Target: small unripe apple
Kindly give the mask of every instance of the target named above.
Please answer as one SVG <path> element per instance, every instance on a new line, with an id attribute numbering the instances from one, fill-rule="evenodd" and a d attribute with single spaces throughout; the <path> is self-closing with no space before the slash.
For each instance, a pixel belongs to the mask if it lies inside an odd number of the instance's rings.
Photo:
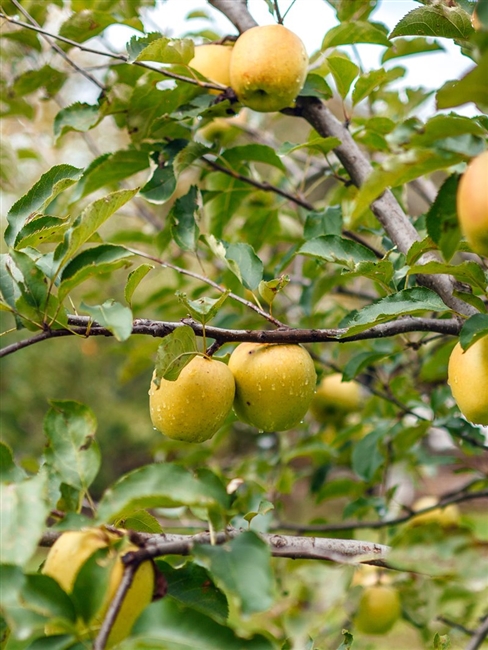
<path id="1" fill-rule="evenodd" d="M 113 543 L 120 540 L 119 536 L 102 528 L 90 528 L 77 531 L 66 531 L 59 537 L 51 548 L 42 569 L 43 573 L 55 579 L 66 593 L 71 593 L 77 576 L 85 562 L 99 549 L 110 548 Z M 137 570 L 111 630 L 106 647 L 110 648 L 116 645 L 129 635 L 136 620 L 152 599 L 155 580 L 154 568 L 151 562 L 143 562 Z M 122 579 L 124 568 L 121 557 L 130 551 L 138 549 L 127 540 L 122 549 L 112 550 L 115 554 L 113 567 L 110 574 L 108 590 L 100 609 L 90 623 L 89 630 L 91 637 L 96 634 L 102 623 L 109 605 L 116 593 Z M 46 633 L 50 635 L 63 632 L 56 626 L 46 626 Z M 84 629 L 82 622 L 79 626 Z"/>
<path id="2" fill-rule="evenodd" d="M 471 161 L 460 180 L 457 192 L 457 211 L 461 230 L 473 251 L 484 256 L 488 256 L 488 150 L 476 157 Z"/>
<path id="3" fill-rule="evenodd" d="M 342 418 L 349 413 L 356 411 L 361 407 L 361 387 L 356 381 L 342 382 L 342 374 L 338 373 L 324 376 L 318 386 L 310 407 L 311 412 L 317 421 L 324 423 Z"/>
<path id="4" fill-rule="evenodd" d="M 427 524 L 437 524 L 444 528 L 449 528 L 457 526 L 460 520 L 460 512 L 457 504 L 450 504 L 445 507 L 439 508 L 415 516 L 408 523 L 413 526 Z M 416 511 L 437 505 L 438 501 L 434 496 L 425 496 L 417 500 L 413 506 L 413 510 Z"/>
<path id="5" fill-rule="evenodd" d="M 475 424 L 488 425 L 488 335 L 477 341 L 465 351 L 458 342 L 451 352 L 448 365 L 448 381 L 454 398 L 460 410 L 466 419 Z"/>
<path id="6" fill-rule="evenodd" d="M 281 24 L 254 27 L 244 32 L 237 40 L 232 52 L 230 67 L 230 84 L 242 104 L 260 112 L 278 111 L 291 105 L 303 87 L 307 72 L 308 58 L 304 45 L 298 36 Z"/>
<path id="7" fill-rule="evenodd" d="M 226 87 L 230 86 L 230 62 L 233 47 L 219 44 L 203 44 L 195 47 L 193 59 L 189 62 L 189 66 L 211 81 L 218 83 Z M 212 94 L 219 94 L 219 90 L 208 90 Z"/>
<path id="8" fill-rule="evenodd" d="M 202 442 L 212 437 L 223 424 L 232 408 L 235 391 L 234 377 L 228 366 L 220 361 L 196 355 L 183 369 L 175 381 L 161 379 L 159 389 L 152 379 L 149 392 L 150 406 L 150 414 L 154 427 L 170 438 L 188 442 Z"/>
<path id="9" fill-rule="evenodd" d="M 401 603 L 398 591 L 396 588 L 384 585 L 376 585 L 365 588 L 360 599 L 357 613 L 355 619 L 355 623 L 358 630 L 366 634 L 384 634 L 391 630 L 393 626 L 400 616 L 401 612 Z"/>
<path id="10" fill-rule="evenodd" d="M 297 425 L 307 412 L 315 390 L 316 376 L 313 360 L 304 348 L 295 344 L 272 344 L 242 343 L 233 352 L 229 361 L 229 367 L 235 377 L 236 391 L 234 408 L 239 418 L 263 431 L 279 431 L 289 429 Z"/>

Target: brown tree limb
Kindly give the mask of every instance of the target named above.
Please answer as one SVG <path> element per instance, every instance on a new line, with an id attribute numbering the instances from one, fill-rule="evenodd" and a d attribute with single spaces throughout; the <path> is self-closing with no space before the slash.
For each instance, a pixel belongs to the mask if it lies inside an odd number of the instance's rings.
<path id="1" fill-rule="evenodd" d="M 480 625 L 474 632 L 472 637 L 466 646 L 465 650 L 477 650 L 482 647 L 483 642 L 488 636 L 488 614 Z"/>
<path id="2" fill-rule="evenodd" d="M 282 328 L 271 330 L 233 330 L 209 326 L 205 327 L 206 337 L 213 339 L 221 344 L 241 342 L 276 343 L 319 343 L 334 342 L 339 343 L 388 337 L 411 332 L 435 332 L 455 336 L 459 335 L 461 324 L 455 319 L 416 318 L 407 316 L 394 321 L 374 326 L 358 334 L 347 336 L 347 328 L 329 329 L 314 329 Z M 89 317 L 77 316 L 68 316 L 69 328 L 52 329 L 44 331 L 32 337 L 6 346 L 0 350 L 0 358 L 45 340 L 69 336 L 79 336 L 83 337 L 98 336 L 112 337 L 113 335 L 109 330 L 92 321 Z M 203 336 L 203 326 L 190 318 L 178 322 L 134 319 L 132 334 L 148 335 L 157 338 L 163 338 L 180 326 L 189 325 L 197 336 Z"/>

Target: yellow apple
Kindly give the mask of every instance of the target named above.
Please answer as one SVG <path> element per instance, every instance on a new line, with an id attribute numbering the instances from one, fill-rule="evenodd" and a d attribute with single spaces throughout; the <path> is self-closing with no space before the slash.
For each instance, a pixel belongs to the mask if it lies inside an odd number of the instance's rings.
<path id="1" fill-rule="evenodd" d="M 365 588 L 360 599 L 357 613 L 355 617 L 355 623 L 358 630 L 366 634 L 385 634 L 391 629 L 401 614 L 401 603 L 398 591 L 396 588 L 384 585 L 376 585 Z"/>
<path id="2" fill-rule="evenodd" d="M 450 528 L 458 525 L 460 518 L 460 512 L 457 504 L 450 504 L 444 507 L 435 509 L 428 512 L 417 515 L 409 521 L 410 525 L 414 526 L 434 523 L 439 525 L 443 528 Z M 430 496 L 420 497 L 414 504 L 412 509 L 416 511 L 431 507 L 438 503 L 437 498 Z"/>
<path id="3" fill-rule="evenodd" d="M 110 603 L 114 597 L 122 579 L 124 568 L 121 557 L 130 551 L 138 549 L 126 539 L 122 549 L 110 549 L 121 537 L 102 528 L 89 528 L 81 530 L 64 532 L 56 541 L 48 553 L 42 572 L 55 579 L 68 594 L 72 591 L 77 575 L 86 561 L 99 549 L 108 548 L 108 561 L 113 562 L 109 582 L 108 590 L 100 609 L 90 623 L 88 631 L 80 621 L 80 629 L 94 637 L 98 632 Z M 111 648 L 129 635 L 136 620 L 152 599 L 154 589 L 155 577 L 152 563 L 147 561 L 139 566 L 109 635 L 106 647 Z M 46 626 L 46 634 L 55 634 L 63 631 L 57 626 Z"/>
<path id="4" fill-rule="evenodd" d="M 230 87 L 230 63 L 232 51 L 232 46 L 217 44 L 203 44 L 195 47 L 194 58 L 189 62 L 189 66 L 211 81 L 218 83 L 226 87 Z M 219 90 L 208 90 L 212 94 L 219 94 Z"/>
<path id="5" fill-rule="evenodd" d="M 236 394 L 234 402 L 234 409 L 239 418 L 263 431 L 279 431 L 289 429 L 295 426 L 301 421 L 308 409 L 315 390 L 316 376 L 313 360 L 304 348 L 295 344 L 272 344 L 242 343 L 233 352 L 229 361 L 229 367 L 234 376 L 236 385 Z"/>
<path id="6" fill-rule="evenodd" d="M 183 369 L 176 381 L 162 379 L 159 389 L 152 380 L 149 392 L 150 406 L 150 414 L 154 427 L 170 438 L 188 442 L 202 442 L 212 437 L 223 424 L 232 407 L 235 391 L 234 377 L 228 366 L 220 361 L 196 355 Z"/>
<path id="7" fill-rule="evenodd" d="M 333 374 L 324 376 L 318 386 L 310 407 L 311 412 L 317 421 L 325 423 L 331 420 L 336 420 L 341 419 L 346 415 L 351 412 L 357 411 L 361 405 L 361 387 L 356 381 L 342 382 L 342 374 L 338 373 Z"/>
<path id="8" fill-rule="evenodd" d="M 460 180 L 457 192 L 457 211 L 461 230 L 473 251 L 484 256 L 488 256 L 488 151 L 485 151 L 472 160 Z"/>
<path id="9" fill-rule="evenodd" d="M 304 45 L 298 36 L 282 25 L 274 24 L 254 27 L 244 32 L 237 40 L 232 52 L 230 67 L 230 84 L 242 104 L 260 112 L 278 111 L 286 107 L 290 106 L 303 87 L 307 72 L 308 58 Z"/>
<path id="10" fill-rule="evenodd" d="M 468 350 L 464 351 L 458 342 L 452 351 L 448 363 L 448 381 L 454 398 L 460 410 L 466 419 L 475 424 L 488 425 L 488 335 L 475 342 Z"/>

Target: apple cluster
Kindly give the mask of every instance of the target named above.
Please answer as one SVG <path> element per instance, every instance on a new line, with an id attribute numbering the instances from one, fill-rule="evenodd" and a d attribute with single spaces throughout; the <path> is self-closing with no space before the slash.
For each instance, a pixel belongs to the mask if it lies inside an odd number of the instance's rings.
<path id="1" fill-rule="evenodd" d="M 316 381 L 315 367 L 311 356 L 302 346 L 295 344 L 274 344 L 242 343 L 233 351 L 228 366 L 221 361 L 203 356 L 195 356 L 183 369 L 175 382 L 163 378 L 157 388 L 153 375 L 149 392 L 150 414 L 154 427 L 170 438 L 190 442 L 202 442 L 212 437 L 223 424 L 233 407 L 239 419 L 263 431 L 282 431 L 296 426 L 304 417 L 315 393 Z"/>
<path id="2" fill-rule="evenodd" d="M 282 25 L 275 24 L 254 27 L 243 33 L 237 40 L 235 45 L 208 44 L 196 46 L 194 58 L 189 63 L 190 67 L 211 81 L 233 89 L 240 103 L 256 111 L 263 112 L 278 111 L 290 106 L 303 87 L 307 73 L 308 55 L 302 42 L 298 36 Z M 217 95 L 215 90 L 209 91 Z"/>

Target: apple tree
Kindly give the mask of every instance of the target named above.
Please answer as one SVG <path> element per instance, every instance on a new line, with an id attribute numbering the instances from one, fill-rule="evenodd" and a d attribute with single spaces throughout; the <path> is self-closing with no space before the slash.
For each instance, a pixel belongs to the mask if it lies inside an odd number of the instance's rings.
<path id="1" fill-rule="evenodd" d="M 488 231 L 488 166 L 483 167 L 461 203 L 456 200 L 469 163 L 485 153 L 488 129 L 488 8 L 487 0 L 421 0 L 391 31 L 374 17 L 380 1 L 326 0 L 337 20 L 324 28 L 320 47 L 311 52 L 299 94 L 280 108 L 265 102 L 253 111 L 237 77 L 220 83 L 221 56 L 209 61 L 205 74 L 192 66 L 196 47 L 205 43 L 231 51 L 238 37 L 257 25 L 246 0 L 209 0 L 188 14 L 180 33 L 158 19 L 156 0 L 1 0 L 2 142 L 0 165 L 5 220 L 0 266 L 2 334 L 1 550 L 0 645 L 7 650 L 77 649 L 293 649 L 482 648 L 488 635 L 488 473 L 486 425 L 488 421 L 488 257 L 478 245 Z M 151 423 L 147 393 L 152 382 L 177 382 L 190 358 L 206 356 L 226 363 L 238 343 L 301 345 L 312 357 L 318 385 L 307 414 L 281 432 L 253 425 L 229 410 L 211 439 L 198 443 L 162 435 Z M 452 41 L 470 64 L 465 76 L 440 84 L 431 68 L 433 91 L 402 84 L 407 56 L 437 56 L 449 67 L 445 43 Z M 265 47 L 262 94 L 289 93 L 298 79 L 287 77 L 289 47 Z M 262 0 L 272 23 L 292 29 L 294 11 L 312 26 L 309 0 Z M 49 550 L 66 531 L 85 533 L 96 539 L 87 550 L 72 545 L 68 559 L 44 565 Z M 134 629 L 113 642 L 126 602 L 142 604 Z M 178 407 L 184 418 L 205 421 L 210 402 L 198 404 L 182 395 Z M 473 205 L 482 205 L 475 237 L 459 225 L 458 211 L 468 215 Z M 294 401 L 276 386 L 259 397 L 279 411 Z M 368 70 L 360 56 L 365 43 L 382 53 L 380 66 Z M 154 576 L 152 594 L 136 580 L 138 571 L 151 565 Z M 462 371 L 448 363 L 457 344 Z M 284 70 L 273 60 L 280 51 Z"/>

